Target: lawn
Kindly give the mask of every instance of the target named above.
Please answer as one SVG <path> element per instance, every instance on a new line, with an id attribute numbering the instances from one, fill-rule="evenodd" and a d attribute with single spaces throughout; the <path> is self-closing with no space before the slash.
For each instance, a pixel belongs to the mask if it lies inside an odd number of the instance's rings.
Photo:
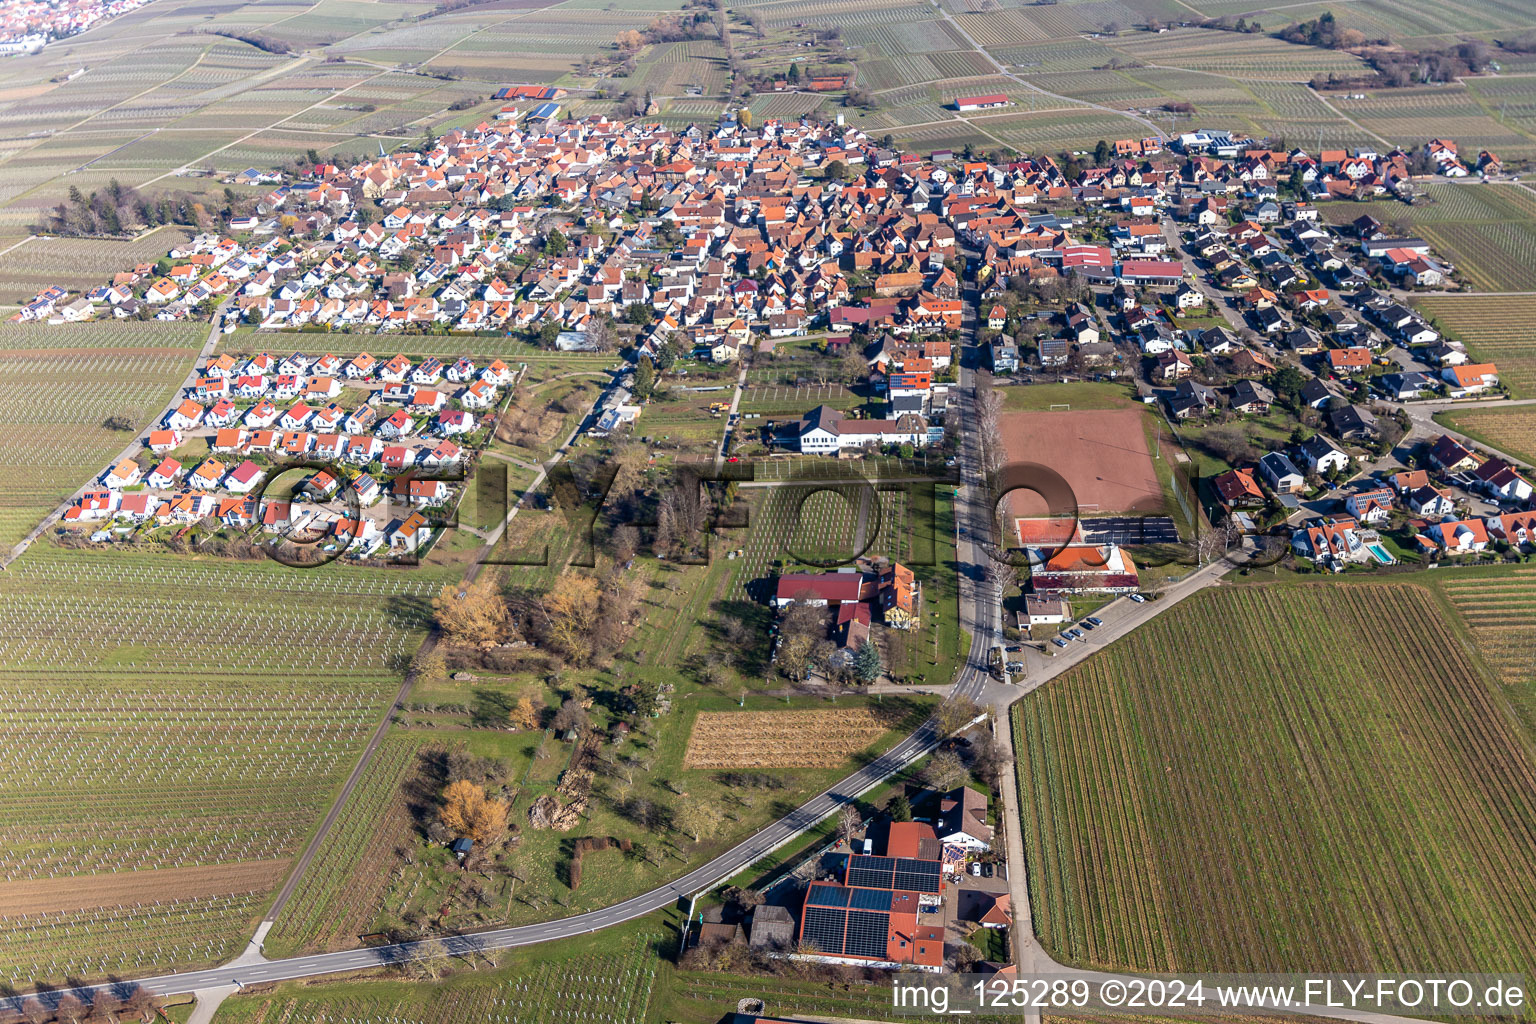
<path id="1" fill-rule="evenodd" d="M 1528 885 L 1536 855 L 1527 838 L 1536 823 L 1531 743 L 1519 732 L 1502 689 L 1482 660 L 1461 644 L 1437 602 L 1421 586 L 1327 585 L 1244 586 L 1194 597 L 1017 706 L 1014 718 L 1023 818 L 1035 927 L 1055 956 L 1071 963 L 1135 969 L 1207 971 L 1529 970 L 1536 959 L 1536 892 Z"/>
<path id="2" fill-rule="evenodd" d="M 1129 384 L 1085 382 L 1061 384 L 1042 384 L 1007 386 L 1000 388 L 1004 396 L 1004 411 L 1048 411 L 1057 406 L 1068 406 L 1073 410 L 1135 408 L 1141 405 L 1133 399 Z"/>

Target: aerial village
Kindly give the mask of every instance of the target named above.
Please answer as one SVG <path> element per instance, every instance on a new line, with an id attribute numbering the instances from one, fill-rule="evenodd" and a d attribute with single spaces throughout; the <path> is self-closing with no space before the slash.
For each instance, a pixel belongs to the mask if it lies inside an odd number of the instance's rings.
<path id="1" fill-rule="evenodd" d="M 1498 369 L 1439 332 L 1409 304 L 1415 290 L 1460 288 L 1455 269 L 1424 240 L 1389 230 L 1391 205 L 1415 200 L 1414 178 L 1500 175 L 1494 153 L 1464 159 L 1453 140 L 1436 139 L 1411 152 L 1280 151 L 1219 131 L 1113 142 L 1095 160 L 1066 165 L 1046 155 L 992 163 L 947 152 L 901 153 L 845 126 L 809 121 L 722 122 L 685 128 L 599 118 L 561 122 L 553 90 L 510 86 L 504 99 L 537 103 L 441 136 L 429 150 L 392 152 L 344 166 L 322 163 L 274 184 L 255 210 L 80 295 L 47 289 L 16 316 L 56 324 L 106 317 L 205 318 L 251 356 L 213 358 L 147 441 L 145 457 L 110 467 L 65 519 L 95 526 L 118 519 L 187 522 L 211 515 L 235 527 L 292 528 L 294 507 L 265 510 L 249 500 L 268 458 L 336 459 L 359 475 L 305 484 L 315 497 L 388 495 L 404 473 L 409 505 L 431 507 L 453 501 L 454 489 L 411 482 L 413 472 L 454 463 L 518 370 L 498 360 L 414 361 L 390 353 L 390 335 L 518 336 L 553 354 L 613 353 L 618 375 L 591 436 L 634 428 L 645 404 L 627 389 L 642 360 L 663 374 L 772 358 L 776 345 L 807 344 L 834 360 L 861 359 L 855 384 L 875 399 L 852 409 L 809 403 L 800 415 L 757 424 L 731 417 L 723 455 L 849 458 L 953 446 L 948 399 L 968 325 L 965 289 L 974 281 L 982 359 L 1001 386 L 1117 379 L 1193 444 L 1243 422 L 1264 423 L 1255 451 L 1231 450 L 1199 496 L 1211 520 L 1234 533 L 1286 533 L 1297 557 L 1326 570 L 1396 562 L 1405 550 L 1440 557 L 1528 543 L 1531 489 L 1519 465 L 1462 440 L 1413 437 L 1412 405 L 1501 394 Z M 335 509 L 312 511 L 357 550 L 412 549 L 425 517 L 349 516 Z M 1131 556 L 1108 543 L 1087 563 L 1055 565 L 1052 592 L 1129 592 L 1138 586 Z M 206 435 L 208 455 L 192 462 L 164 455 Z M 1323 218 L 1322 207 L 1347 202 L 1358 216 Z"/>
<path id="2" fill-rule="evenodd" d="M 37 0 L 11 0 L 0 7 L 0 56 L 35 53 L 51 42 L 75 35 L 106 19 L 130 12 L 143 6 L 150 0 L 61 0 L 57 2 L 41 2 Z M 88 72 L 89 68 L 81 68 L 66 76 L 72 79 Z"/>

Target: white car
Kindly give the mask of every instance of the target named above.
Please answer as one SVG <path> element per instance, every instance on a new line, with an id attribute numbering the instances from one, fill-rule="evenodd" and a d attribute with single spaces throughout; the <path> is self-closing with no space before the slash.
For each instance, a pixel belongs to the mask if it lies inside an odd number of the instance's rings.
<path id="1" fill-rule="evenodd" d="M 980 877 L 982 872 L 980 862 L 973 862 L 970 866 L 970 872 L 973 877 Z"/>

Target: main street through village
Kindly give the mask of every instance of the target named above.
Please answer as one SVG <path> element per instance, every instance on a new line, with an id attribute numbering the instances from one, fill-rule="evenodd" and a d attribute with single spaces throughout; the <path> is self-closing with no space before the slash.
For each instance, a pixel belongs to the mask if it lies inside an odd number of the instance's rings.
<path id="1" fill-rule="evenodd" d="M 1008 684 L 993 680 L 987 669 L 987 653 L 1002 637 L 1001 601 L 996 576 L 988 571 L 991 560 L 980 540 L 995 530 L 994 499 L 987 482 L 984 432 L 977 430 L 980 351 L 976 343 L 980 293 L 968 272 L 957 415 L 961 428 L 956 546 L 961 628 L 970 636 L 969 652 L 950 691 L 950 699 L 968 699 L 982 705 L 999 741 L 1012 752 L 1008 713 L 1012 704 L 1191 595 L 1218 584 L 1241 555 L 1205 564 L 1165 587 L 1157 600 L 1139 604 L 1121 598 L 1096 613 L 1105 623 L 1092 633 L 1092 643 L 1075 643 L 1053 656 L 1030 656 L 1024 673 Z M 595 932 L 670 907 L 687 906 L 693 897 L 746 869 L 772 851 L 794 841 L 846 805 L 931 753 L 943 739 L 929 722 L 878 757 L 733 848 L 662 887 L 605 908 L 547 922 L 452 936 L 441 940 L 451 955 L 470 959 L 483 952 L 527 946 Z M 223 998 L 247 986 L 390 967 L 442 951 L 440 946 L 419 941 L 270 960 L 260 954 L 260 940 L 308 862 L 303 857 L 247 952 L 222 967 L 138 979 L 137 984 L 157 995 L 196 993 L 199 1001 L 190 1024 L 206 1024 Z M 1029 915 L 1028 873 L 1019 832 L 1017 784 L 1012 772 L 1003 772 L 1004 832 L 1014 917 L 1012 950 L 1021 974 L 1072 974 L 1092 981 L 1122 976 L 1070 968 L 1053 960 L 1034 934 Z M 1311 1015 L 1376 1024 L 1406 1024 L 1407 1018 L 1345 1010 L 1311 1009 Z M 70 992 L 88 1000 L 95 991 L 124 984 L 53 990 L 46 996 L 53 1001 Z M 493 544 L 518 510 L 515 506 L 487 542 Z M 0 1004 L 20 1013 L 22 997 L 14 995 Z M 326 820 L 333 819 L 349 794 L 346 787 Z M 579 426 L 560 451 L 564 452 L 583 429 Z M 1037 1024 L 1037 1013 L 1025 1018 Z"/>

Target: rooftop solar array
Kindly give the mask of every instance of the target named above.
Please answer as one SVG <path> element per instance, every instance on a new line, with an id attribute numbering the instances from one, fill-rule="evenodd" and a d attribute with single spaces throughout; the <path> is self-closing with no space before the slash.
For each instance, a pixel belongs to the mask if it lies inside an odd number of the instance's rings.
<path id="1" fill-rule="evenodd" d="M 913 891 L 921 893 L 938 893 L 941 887 L 941 866 L 940 862 L 903 858 L 856 856 L 850 858 L 846 882 L 850 886 L 876 889 Z"/>
<path id="2" fill-rule="evenodd" d="M 846 907 L 849 903 L 850 890 L 842 887 L 817 883 L 810 886 L 805 902 L 807 906 Z"/>
<path id="3" fill-rule="evenodd" d="M 887 891 L 871 889 L 845 889 L 841 891 L 848 893 L 848 905 L 853 909 L 886 912 L 891 911 L 891 894 Z"/>
<path id="4" fill-rule="evenodd" d="M 847 911 L 841 908 L 833 908 L 807 905 L 804 909 L 803 916 L 802 939 L 812 944 L 820 951 L 831 954 L 841 954 L 845 948 L 843 944 L 846 925 Z"/>
<path id="5" fill-rule="evenodd" d="M 888 951 L 889 915 L 885 913 L 853 910 L 848 912 L 848 923 L 844 953 L 874 958 L 885 959 Z"/>

